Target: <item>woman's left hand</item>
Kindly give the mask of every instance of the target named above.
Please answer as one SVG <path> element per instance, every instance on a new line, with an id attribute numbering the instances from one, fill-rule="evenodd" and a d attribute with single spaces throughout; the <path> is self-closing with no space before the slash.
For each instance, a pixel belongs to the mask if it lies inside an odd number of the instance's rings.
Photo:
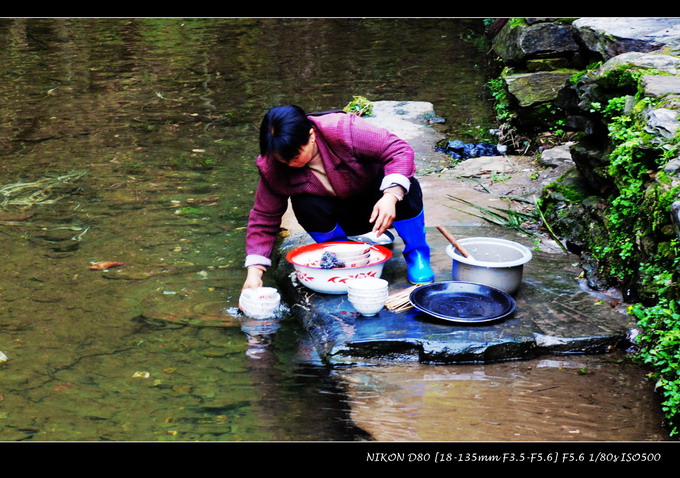
<path id="1" fill-rule="evenodd" d="M 396 216 L 396 204 L 398 201 L 397 197 L 392 194 L 385 193 L 381 199 L 374 206 L 370 220 L 370 222 L 374 224 L 373 231 L 379 236 L 383 234 L 392 224 Z"/>

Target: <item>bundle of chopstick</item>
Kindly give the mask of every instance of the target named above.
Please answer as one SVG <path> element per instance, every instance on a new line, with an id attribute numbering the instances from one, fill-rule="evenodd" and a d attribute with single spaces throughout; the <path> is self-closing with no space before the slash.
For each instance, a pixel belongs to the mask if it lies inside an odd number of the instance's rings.
<path id="1" fill-rule="evenodd" d="M 402 290 L 394 291 L 390 292 L 389 296 L 385 303 L 385 307 L 389 310 L 395 312 L 399 312 L 410 309 L 413 305 L 410 300 L 410 293 L 420 285 L 415 285 L 413 286 Z"/>

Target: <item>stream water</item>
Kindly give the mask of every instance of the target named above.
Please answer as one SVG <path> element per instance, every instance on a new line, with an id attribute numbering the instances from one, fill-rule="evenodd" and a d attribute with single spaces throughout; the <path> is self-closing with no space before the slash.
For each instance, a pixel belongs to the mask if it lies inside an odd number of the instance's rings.
<path id="1" fill-rule="evenodd" d="M 656 399 L 643 371 L 624 360 L 585 357 L 483 366 L 439 367 L 411 366 L 332 370 L 320 366 L 296 321 L 287 316 L 275 323 L 247 321 L 234 310 L 243 279 L 244 231 L 256 184 L 257 127 L 266 108 L 281 103 L 296 103 L 311 111 L 343 107 L 357 94 L 373 100 L 429 100 L 446 120 L 445 130 L 458 139 L 478 138 L 490 125 L 493 111 L 484 87 L 489 74 L 478 19 L 69 19 L 0 19 L 0 183 L 2 187 L 0 289 L 0 350 L 6 359 L 0 365 L 0 441 L 195 441 L 518 440 L 666 440 Z M 408 374 L 402 389 L 385 379 Z M 488 416 L 493 409 L 504 411 L 506 418 Z"/>

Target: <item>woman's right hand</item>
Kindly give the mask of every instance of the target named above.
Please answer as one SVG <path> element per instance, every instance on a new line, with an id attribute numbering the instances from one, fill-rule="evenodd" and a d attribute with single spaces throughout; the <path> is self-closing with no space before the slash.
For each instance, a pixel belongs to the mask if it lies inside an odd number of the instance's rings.
<path id="1" fill-rule="evenodd" d="M 247 269 L 247 276 L 242 289 L 254 288 L 258 288 L 263 286 L 263 282 L 262 278 L 264 273 L 264 269 L 256 266 L 252 266 Z"/>

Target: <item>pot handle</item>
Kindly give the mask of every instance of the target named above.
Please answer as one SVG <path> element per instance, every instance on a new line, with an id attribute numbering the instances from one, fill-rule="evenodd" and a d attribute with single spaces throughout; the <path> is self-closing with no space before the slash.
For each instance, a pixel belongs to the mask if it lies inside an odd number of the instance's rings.
<path id="1" fill-rule="evenodd" d="M 459 244 L 455 238 L 442 226 L 437 226 L 437 228 L 441 233 L 464 257 L 469 258 L 471 257 L 469 252 L 465 248 Z"/>

